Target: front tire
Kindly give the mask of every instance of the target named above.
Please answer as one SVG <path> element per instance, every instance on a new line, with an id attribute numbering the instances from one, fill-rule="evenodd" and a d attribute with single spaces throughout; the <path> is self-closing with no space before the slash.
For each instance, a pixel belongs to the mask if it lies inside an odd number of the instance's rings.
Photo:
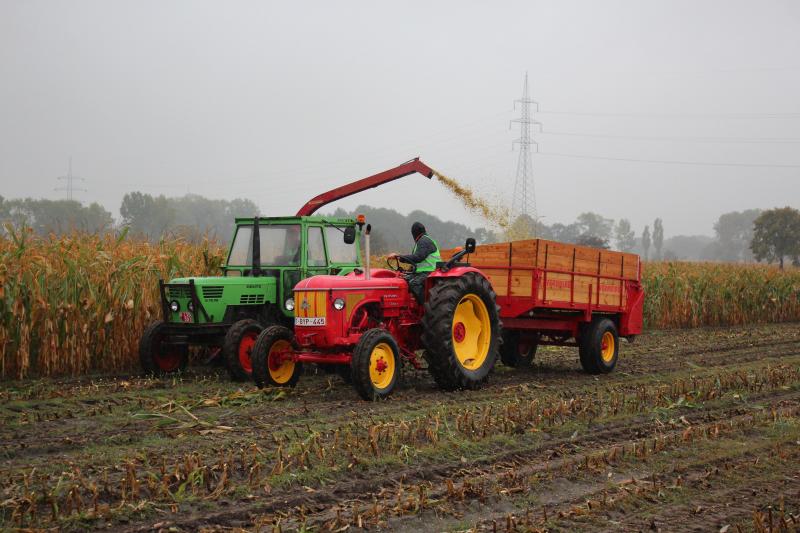
<path id="1" fill-rule="evenodd" d="M 423 328 L 422 341 L 425 347 L 425 355 L 430 373 L 439 387 L 445 390 L 478 389 L 487 379 L 497 360 L 500 341 L 500 320 L 494 292 L 486 278 L 471 272 L 457 278 L 445 278 L 431 289 L 422 321 Z"/>
<path id="2" fill-rule="evenodd" d="M 236 322 L 227 330 L 223 345 L 223 355 L 230 376 L 233 381 L 242 382 L 250 379 L 252 374 L 251 354 L 257 339 L 264 327 L 254 319 L 244 319 Z"/>
<path id="3" fill-rule="evenodd" d="M 364 400 L 371 401 L 388 397 L 393 391 L 398 379 L 400 361 L 398 344 L 388 332 L 379 328 L 373 328 L 363 334 L 354 348 L 351 364 L 351 374 L 353 386 Z"/>
<path id="4" fill-rule="evenodd" d="M 280 359 L 281 352 L 297 350 L 297 346 L 292 331 L 283 326 L 270 326 L 262 331 L 258 337 L 252 352 L 252 376 L 258 388 L 263 388 L 268 385 L 283 387 L 294 387 L 302 374 L 302 364 L 289 359 Z"/>
<path id="5" fill-rule="evenodd" d="M 167 325 L 161 320 L 156 320 L 145 328 L 139 344 L 139 354 L 141 367 L 147 375 L 165 375 L 185 370 L 188 363 L 188 345 L 173 345 L 166 343 L 165 329 Z"/>
<path id="6" fill-rule="evenodd" d="M 595 319 L 585 326 L 580 338 L 579 350 L 581 365 L 585 372 L 592 374 L 610 373 L 615 368 L 618 359 L 619 343 L 619 336 L 614 322 L 606 318 Z"/>

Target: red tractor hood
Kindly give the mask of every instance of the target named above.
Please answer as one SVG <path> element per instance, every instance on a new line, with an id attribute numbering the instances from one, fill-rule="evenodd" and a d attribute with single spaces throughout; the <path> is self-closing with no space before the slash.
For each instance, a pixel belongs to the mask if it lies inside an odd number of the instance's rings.
<path id="1" fill-rule="evenodd" d="M 364 274 L 358 274 L 352 273 L 345 276 L 327 275 L 318 275 L 302 280 L 295 286 L 294 290 L 321 290 L 330 289 L 335 290 L 397 288 L 403 288 L 407 286 L 406 281 L 396 273 L 386 269 L 371 269 L 371 279 L 365 279 Z"/>

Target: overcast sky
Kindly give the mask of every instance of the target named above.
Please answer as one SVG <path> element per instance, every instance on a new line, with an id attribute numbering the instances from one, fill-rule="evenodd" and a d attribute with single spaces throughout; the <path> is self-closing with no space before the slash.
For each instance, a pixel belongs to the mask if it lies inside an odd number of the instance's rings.
<path id="1" fill-rule="evenodd" d="M 322 190 L 386 169 L 418 155 L 431 166 L 497 200 L 510 204 L 517 160 L 511 141 L 520 134 L 508 125 L 527 70 L 543 131 L 535 135 L 540 151 L 533 162 L 538 211 L 544 223 L 568 222 L 589 209 L 612 218 L 629 217 L 638 233 L 657 216 L 663 217 L 666 234 L 711 234 L 714 220 L 726 211 L 800 204 L 800 1 L 680 1 L 422 2 L 66 1 L 0 0 L 0 196 L 61 198 L 56 177 L 65 174 L 71 154 L 74 174 L 85 177 L 78 200 L 102 203 L 116 215 L 123 195 L 135 189 L 154 194 L 250 198 L 268 215 L 289 214 Z M 417 208 L 474 226 L 484 223 L 469 213 L 439 185 L 416 176 L 335 204 L 349 209 L 362 202 L 408 212 Z"/>

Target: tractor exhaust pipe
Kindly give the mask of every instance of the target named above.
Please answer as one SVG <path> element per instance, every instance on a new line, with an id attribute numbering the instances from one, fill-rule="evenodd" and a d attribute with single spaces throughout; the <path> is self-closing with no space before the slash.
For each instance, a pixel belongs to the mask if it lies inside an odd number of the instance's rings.
<path id="1" fill-rule="evenodd" d="M 370 264 L 371 260 L 370 255 L 370 239 L 371 225 L 367 223 L 365 233 L 365 279 L 367 280 L 371 279 L 371 268 Z"/>
<path id="2" fill-rule="evenodd" d="M 252 261 L 251 276 L 256 277 L 260 276 L 262 272 L 261 271 L 260 242 L 260 225 L 259 218 L 257 215 L 254 219 L 252 238 Z"/>

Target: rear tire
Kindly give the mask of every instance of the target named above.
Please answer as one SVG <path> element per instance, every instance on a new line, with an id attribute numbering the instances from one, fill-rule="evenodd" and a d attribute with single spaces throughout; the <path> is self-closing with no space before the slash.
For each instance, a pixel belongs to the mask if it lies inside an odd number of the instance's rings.
<path id="1" fill-rule="evenodd" d="M 504 365 L 514 368 L 530 366 L 534 359 L 538 346 L 538 342 L 525 342 L 521 343 L 521 336 L 519 331 L 513 330 L 505 330 L 502 336 L 503 342 L 500 348 L 500 358 Z"/>
<path id="2" fill-rule="evenodd" d="M 185 370 L 188 363 L 188 345 L 172 345 L 166 344 L 164 330 L 166 326 L 162 320 L 156 320 L 147 326 L 140 340 L 139 347 L 140 364 L 146 374 L 155 375 L 165 375 Z"/>
<path id="3" fill-rule="evenodd" d="M 388 332 L 379 328 L 373 328 L 363 334 L 354 348 L 351 365 L 352 384 L 361 397 L 365 400 L 371 401 L 386 398 L 391 394 L 397 382 L 400 369 L 399 349 L 395 340 Z"/>
<path id="4" fill-rule="evenodd" d="M 610 373 L 615 368 L 618 359 L 619 339 L 616 327 L 612 320 L 605 318 L 597 318 L 585 326 L 580 338 L 579 351 L 581 364 L 585 372 L 592 374 Z"/>
<path id="5" fill-rule="evenodd" d="M 493 290 L 487 279 L 471 271 L 458 278 L 445 278 L 431 289 L 422 321 L 423 329 L 422 339 L 429 371 L 439 387 L 445 390 L 477 389 L 486 381 L 497 360 L 500 341 L 501 324 Z"/>
<path id="6" fill-rule="evenodd" d="M 293 332 L 284 326 L 270 326 L 262 331 L 258 337 L 252 351 L 252 376 L 258 388 L 263 388 L 268 385 L 283 387 L 294 387 L 302 374 L 302 364 L 291 360 L 285 360 L 281 362 L 276 359 L 279 352 L 287 350 L 298 350 Z"/>
<path id="7" fill-rule="evenodd" d="M 254 319 L 244 319 L 236 322 L 227 330 L 223 345 L 223 355 L 231 380 L 239 382 L 246 381 L 251 378 L 252 372 L 251 354 L 257 339 L 264 327 Z"/>

